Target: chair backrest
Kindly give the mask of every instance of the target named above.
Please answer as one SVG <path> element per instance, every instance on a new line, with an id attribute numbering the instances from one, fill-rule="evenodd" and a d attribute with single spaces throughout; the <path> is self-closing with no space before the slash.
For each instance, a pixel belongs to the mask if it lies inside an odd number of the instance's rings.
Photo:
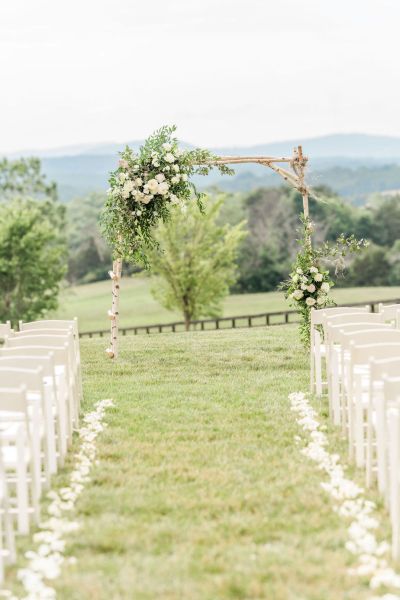
<path id="1" fill-rule="evenodd" d="M 343 331 L 340 341 L 344 350 L 348 349 L 351 343 L 358 345 L 371 344 L 375 343 L 379 344 L 400 342 L 400 331 L 392 328 L 384 329 L 372 329 L 361 331 L 355 331 L 347 332 Z"/>
<path id="2" fill-rule="evenodd" d="M 31 356 L 23 355 L 21 349 L 18 349 L 19 354 L 15 352 L 7 355 L 7 350 L 15 351 L 16 349 L 11 349 L 5 348 L 0 354 L 0 367 L 12 367 L 26 369 L 34 369 L 40 366 L 43 370 L 43 377 L 54 377 L 54 359 L 52 354 L 48 356 Z"/>
<path id="3" fill-rule="evenodd" d="M 26 387 L 23 385 L 8 388 L 0 387 L 0 411 L 24 413 L 26 417 L 27 413 L 27 396 Z"/>
<path id="4" fill-rule="evenodd" d="M 35 369 L 22 369 L 8 366 L 2 367 L 0 365 L 0 386 L 4 388 L 18 387 L 24 385 L 28 391 L 43 394 L 43 370 L 40 366 Z"/>
<path id="5" fill-rule="evenodd" d="M 379 359 L 398 358 L 400 361 L 400 340 L 397 342 L 389 342 L 365 344 L 357 344 L 352 340 L 349 347 L 352 361 L 356 364 L 366 364 L 372 359 Z"/>
<path id="6" fill-rule="evenodd" d="M 315 309 L 311 310 L 311 326 L 319 325 L 324 323 L 326 317 L 342 314 L 361 313 L 369 312 L 369 306 L 367 305 L 364 307 L 335 307 L 320 309 Z"/>
<path id="7" fill-rule="evenodd" d="M 55 336 L 49 335 L 36 335 L 12 337 L 5 337 L 5 347 L 14 347 L 37 346 L 51 348 L 57 348 L 66 347 L 68 358 L 71 368 L 74 368 L 76 356 L 72 333 L 69 332 L 64 335 L 59 335 Z"/>
<path id="8" fill-rule="evenodd" d="M 19 321 L 19 331 L 38 329 L 63 329 L 71 327 L 73 328 L 75 333 L 78 334 L 78 321 L 76 317 L 72 320 L 43 320 L 31 322 L 27 322 Z"/>
<path id="9" fill-rule="evenodd" d="M 45 345 L 26 343 L 27 338 L 6 338 L 5 343 L 6 345 L 4 349 L 0 349 L 0 355 L 4 350 L 9 351 L 14 351 L 17 353 L 32 356 L 47 356 L 52 353 L 55 365 L 69 365 L 70 361 L 69 359 L 68 344 L 59 342 L 59 346 L 51 345 Z"/>
<path id="10" fill-rule="evenodd" d="M 39 335 L 50 336 L 48 335 L 55 336 L 64 336 L 70 333 L 74 334 L 74 331 L 72 327 L 61 329 L 52 329 L 48 328 L 44 329 L 25 330 L 13 333 L 13 337 L 18 337 L 35 336 Z"/>
<path id="11" fill-rule="evenodd" d="M 390 324 L 376 323 L 377 324 L 365 322 L 340 324 L 332 325 L 329 320 L 326 327 L 327 331 L 327 338 L 330 344 L 343 343 L 343 334 L 344 332 L 348 333 L 352 332 L 368 330 L 381 330 L 394 329 Z"/>
<path id="12" fill-rule="evenodd" d="M 382 314 L 376 313 L 367 313 L 360 312 L 356 313 L 352 313 L 332 315 L 332 316 L 327 315 L 326 322 L 332 325 L 362 322 L 365 323 L 382 323 L 383 319 Z"/>

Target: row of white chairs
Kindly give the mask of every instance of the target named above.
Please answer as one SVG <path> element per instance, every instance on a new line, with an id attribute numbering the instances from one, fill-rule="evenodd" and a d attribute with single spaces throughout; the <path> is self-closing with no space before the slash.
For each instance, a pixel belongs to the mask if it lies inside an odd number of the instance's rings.
<path id="1" fill-rule="evenodd" d="M 370 313 L 368 307 L 338 307 L 311 311 L 311 348 L 310 389 L 318 396 L 327 393 L 330 416 L 334 424 L 340 428 L 348 440 L 349 458 L 361 469 L 365 470 L 366 483 L 368 487 L 376 484 L 383 497 L 391 518 L 392 532 L 392 553 L 395 560 L 400 559 L 400 304 L 390 305 L 379 304 L 378 313 Z"/>
<path id="2" fill-rule="evenodd" d="M 74 430 L 78 428 L 80 408 L 83 393 L 82 386 L 78 325 L 76 319 L 72 321 L 60 320 L 45 320 L 28 323 L 19 322 L 19 332 L 12 330 L 10 323 L 0 324 L 0 338 L 4 341 L 0 348 L 0 548 L 0 581 L 3 580 L 5 563 L 16 561 L 14 533 L 28 534 L 32 525 L 40 522 L 40 500 L 44 492 L 49 489 L 52 477 L 63 465 L 69 448 L 72 442 Z"/>

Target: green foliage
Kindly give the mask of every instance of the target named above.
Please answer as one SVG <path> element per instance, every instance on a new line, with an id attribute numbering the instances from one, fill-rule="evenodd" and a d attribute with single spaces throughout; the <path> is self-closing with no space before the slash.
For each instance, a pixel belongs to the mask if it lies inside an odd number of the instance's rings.
<path id="1" fill-rule="evenodd" d="M 85 197 L 75 199 L 67 206 L 69 256 L 68 263 L 68 281 L 73 282 L 89 282 L 106 278 L 111 262 L 111 252 L 101 233 L 99 219 L 106 195 L 102 193 L 93 193 Z"/>
<path id="2" fill-rule="evenodd" d="M 391 266 L 387 258 L 387 253 L 384 248 L 371 244 L 362 255 L 356 257 L 354 261 L 349 268 L 349 275 L 346 279 L 346 284 L 351 285 L 363 286 L 368 285 L 378 286 L 387 284 L 390 277 Z"/>
<path id="3" fill-rule="evenodd" d="M 110 187 L 102 219 L 104 233 L 116 256 L 148 266 L 146 251 L 157 246 L 157 242 L 153 235 L 153 228 L 160 221 L 165 222 L 169 220 L 172 205 L 182 206 L 185 202 L 191 202 L 193 193 L 201 210 L 203 194 L 198 192 L 189 178 L 195 174 L 207 175 L 214 166 L 209 163 L 217 158 L 207 150 L 197 149 L 183 152 L 179 147 L 177 138 L 172 135 L 177 128 L 164 126 L 148 138 L 136 155 L 128 146 L 122 154 L 118 169 L 110 174 Z M 233 172 L 224 165 L 215 165 L 225 175 Z"/>
<path id="4" fill-rule="evenodd" d="M 368 245 L 365 240 L 358 240 L 352 235 L 346 238 L 344 234 L 339 236 L 335 243 L 326 241 L 319 247 L 312 247 L 311 236 L 314 230 L 314 226 L 310 219 L 302 217 L 301 219 L 303 224 L 302 237 L 299 241 L 300 248 L 288 280 L 284 281 L 280 287 L 285 293 L 285 297 L 289 299 L 291 304 L 296 307 L 301 316 L 300 333 L 304 345 L 308 346 L 310 337 L 310 316 L 312 308 L 324 308 L 334 304 L 329 295 L 331 288 L 335 285 L 328 270 L 323 268 L 323 263 L 327 261 L 334 261 L 342 267 L 342 259 L 349 253 L 358 253 L 364 247 Z"/>
<path id="5" fill-rule="evenodd" d="M 65 263 L 66 255 L 64 242 L 51 217 L 47 216 L 48 202 L 28 199 L 15 199 L 0 205 L 0 321 L 10 320 L 15 324 L 18 319 L 31 320 L 44 316 L 46 312 L 57 307 L 60 284 L 65 272 Z"/>
<path id="6" fill-rule="evenodd" d="M 16 196 L 24 197 L 57 200 L 57 188 L 54 182 L 47 183 L 45 176 L 41 171 L 41 163 L 39 159 L 31 157 L 32 158 L 22 158 L 11 161 L 5 158 L 0 161 L 0 195 L 1 199 L 8 199 Z"/>
<path id="7" fill-rule="evenodd" d="M 153 293 L 163 306 L 170 310 L 177 309 L 183 314 L 187 329 L 191 320 L 204 316 L 217 316 L 221 314 L 221 302 L 227 294 L 236 277 L 235 260 L 239 243 L 244 236 L 242 223 L 235 226 L 221 226 L 216 223 L 223 199 L 209 204 L 207 211 L 199 212 L 193 202 L 185 212 L 175 208 L 172 219 L 161 225 L 154 236 L 162 252 L 154 249 L 150 252 L 153 273 L 158 276 L 157 285 L 153 287 Z"/>

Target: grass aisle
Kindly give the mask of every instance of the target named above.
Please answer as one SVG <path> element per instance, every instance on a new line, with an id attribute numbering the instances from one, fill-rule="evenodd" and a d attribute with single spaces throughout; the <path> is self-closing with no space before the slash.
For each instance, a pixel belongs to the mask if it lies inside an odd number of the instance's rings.
<path id="1" fill-rule="evenodd" d="M 98 399 L 112 397 L 118 406 L 108 414 L 109 427 L 99 439 L 99 464 L 94 468 L 93 479 L 78 502 L 78 517 L 84 525 L 70 547 L 78 565 L 66 567 L 56 585 L 60 599 L 73 600 L 213 600 L 226 599 L 316 600 L 366 598 L 372 595 L 359 582 L 345 574 L 351 559 L 344 549 L 347 525 L 332 512 L 331 503 L 319 485 L 321 476 L 301 454 L 293 439 L 299 433 L 287 397 L 289 392 L 307 388 L 306 356 L 298 343 L 294 327 L 147 336 L 123 338 L 120 361 L 115 365 L 103 358 L 104 340 L 87 340 L 82 346 L 85 368 L 86 410 Z"/>

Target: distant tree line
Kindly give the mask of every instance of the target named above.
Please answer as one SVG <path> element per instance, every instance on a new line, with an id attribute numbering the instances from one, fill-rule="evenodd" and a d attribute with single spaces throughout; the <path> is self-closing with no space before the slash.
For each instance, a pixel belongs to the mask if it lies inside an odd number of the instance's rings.
<path id="1" fill-rule="evenodd" d="M 249 194 L 227 194 L 219 218 L 220 225 L 228 224 L 233 225 L 245 220 L 248 234 L 241 243 L 237 259 L 238 279 L 232 290 L 237 293 L 271 291 L 286 277 L 297 250 L 297 243 L 293 233 L 298 227 L 302 204 L 301 195 L 283 186 L 274 188 L 262 188 Z M 315 243 L 327 240 L 333 241 L 342 233 L 368 239 L 371 244 L 348 264 L 342 274 L 337 274 L 337 286 L 363 286 L 400 285 L 400 195 L 391 197 L 377 196 L 371 204 L 364 207 L 356 207 L 343 200 L 329 188 L 322 186 L 314 189 L 315 198 L 310 198 L 310 213 L 315 225 Z M 104 200 L 104 194 L 93 193 L 85 197 L 74 200 L 67 205 L 67 233 L 69 253 L 67 278 L 72 283 L 88 282 L 106 278 L 111 260 L 111 254 L 102 237 L 99 225 L 99 216 Z M 218 190 L 210 190 L 211 195 L 216 196 Z M 134 267 L 125 267 L 132 271 Z"/>

